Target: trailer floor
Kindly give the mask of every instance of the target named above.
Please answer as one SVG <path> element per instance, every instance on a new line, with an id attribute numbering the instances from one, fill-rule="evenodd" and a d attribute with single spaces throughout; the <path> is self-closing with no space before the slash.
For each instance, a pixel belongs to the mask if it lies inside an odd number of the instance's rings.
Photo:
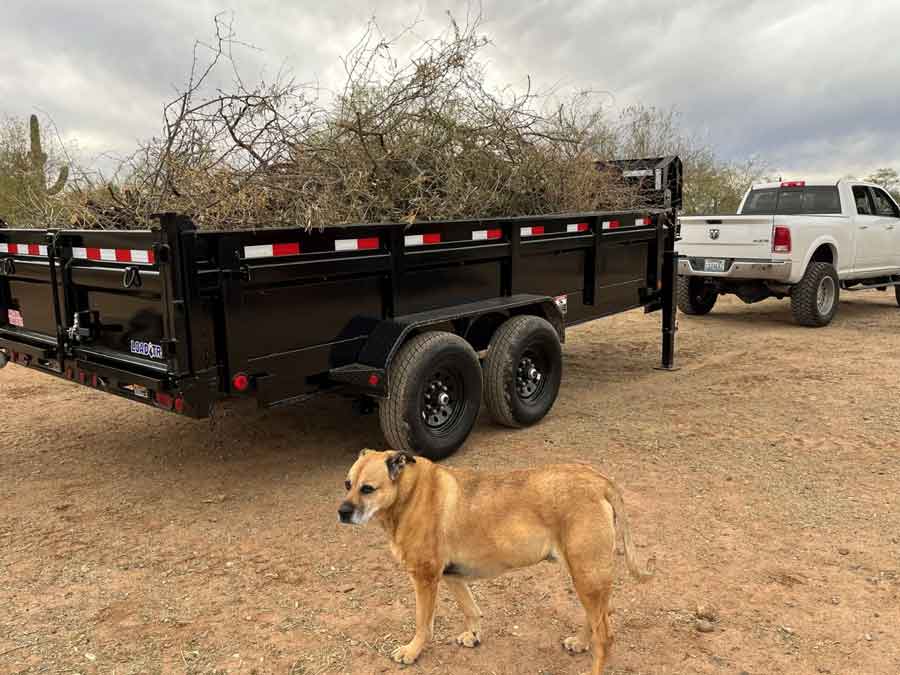
<path id="1" fill-rule="evenodd" d="M 449 464 L 489 468 L 589 459 L 621 482 L 641 556 L 657 555 L 658 579 L 639 587 L 620 570 L 613 621 L 617 639 L 607 673 L 897 674 L 900 670 L 900 312 L 891 295 L 872 292 L 845 299 L 834 326 L 816 331 L 793 325 L 787 301 L 749 306 L 725 300 L 706 318 L 680 317 L 679 373 L 656 372 L 659 318 L 630 313 L 571 330 L 562 395 L 551 417 L 535 428 L 510 434 L 483 419 L 467 446 Z M 379 529 L 339 526 L 336 514 L 346 470 L 362 446 L 379 444 L 376 418 L 351 418 L 345 401 L 324 399 L 299 408 L 265 412 L 231 406 L 212 424 L 178 418 L 11 366 L 0 377 L 0 673 L 398 673 L 387 654 L 412 634 L 414 600 L 409 583 L 391 558 Z M 461 630 L 461 614 L 443 590 L 434 643 L 408 672 L 433 674 L 574 674 L 589 670 L 590 657 L 564 654 L 559 639 L 572 633 L 582 615 L 565 576 L 556 565 L 546 564 L 474 586 L 485 617 L 482 647 L 468 651 L 446 642 Z M 696 630 L 698 604 L 717 617 L 708 633 Z"/>

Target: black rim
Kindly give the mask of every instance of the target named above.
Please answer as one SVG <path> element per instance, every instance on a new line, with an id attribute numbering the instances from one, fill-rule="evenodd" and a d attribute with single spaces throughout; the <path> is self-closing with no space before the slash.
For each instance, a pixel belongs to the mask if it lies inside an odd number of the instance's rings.
<path id="1" fill-rule="evenodd" d="M 516 372 L 516 391 L 518 396 L 522 401 L 531 402 L 540 397 L 544 390 L 548 378 L 549 370 L 546 359 L 542 354 L 529 350 L 522 355 L 519 361 Z"/>
<path id="2" fill-rule="evenodd" d="M 422 418 L 427 427 L 434 433 L 445 433 L 452 429 L 460 419 L 465 406 L 465 390 L 462 378 L 457 372 L 443 367 L 434 371 L 427 381 L 422 395 L 421 412 Z"/>

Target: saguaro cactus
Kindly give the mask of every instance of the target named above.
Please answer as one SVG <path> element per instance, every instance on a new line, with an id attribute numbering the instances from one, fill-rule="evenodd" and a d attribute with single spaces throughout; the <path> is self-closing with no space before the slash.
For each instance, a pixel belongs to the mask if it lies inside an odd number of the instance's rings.
<path id="1" fill-rule="evenodd" d="M 67 180 L 69 170 L 67 166 L 61 167 L 57 180 L 53 185 L 48 187 L 46 183 L 46 166 L 48 158 L 47 154 L 43 152 L 42 147 L 39 122 L 36 115 L 30 115 L 30 147 L 28 172 L 35 190 L 38 195 L 44 196 L 56 194 L 62 190 Z"/>

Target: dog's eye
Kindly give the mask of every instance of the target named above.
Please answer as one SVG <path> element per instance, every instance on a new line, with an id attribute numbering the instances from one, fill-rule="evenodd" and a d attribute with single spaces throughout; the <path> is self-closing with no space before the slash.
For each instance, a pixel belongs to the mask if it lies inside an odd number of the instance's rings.
<path id="1" fill-rule="evenodd" d="M 345 488 L 349 491 L 351 488 L 351 482 L 350 480 L 346 480 L 344 484 Z"/>
<path id="2" fill-rule="evenodd" d="M 366 484 L 361 487 L 360 491 L 364 494 L 370 494 L 375 491 L 376 488 L 370 485 Z"/>

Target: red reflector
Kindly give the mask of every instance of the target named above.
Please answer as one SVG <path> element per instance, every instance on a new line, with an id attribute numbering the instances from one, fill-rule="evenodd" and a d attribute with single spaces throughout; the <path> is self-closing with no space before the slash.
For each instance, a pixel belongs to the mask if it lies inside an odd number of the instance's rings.
<path id="1" fill-rule="evenodd" d="M 86 374 L 83 370 L 78 373 L 78 379 L 80 383 L 84 384 L 86 381 Z"/>
<path id="2" fill-rule="evenodd" d="M 643 226 L 644 225 L 652 225 L 652 218 L 648 217 L 646 217 L 642 219 Z"/>
<path id="3" fill-rule="evenodd" d="M 273 255 L 277 256 L 300 255 L 300 244 L 296 242 L 292 243 L 287 243 L 273 244 Z"/>
<path id="4" fill-rule="evenodd" d="M 357 246 L 359 250 L 364 250 L 379 249 L 379 237 L 372 237 L 370 238 L 361 238 L 357 240 Z"/>
<path id="5" fill-rule="evenodd" d="M 93 247 L 95 248 L 88 247 L 86 250 L 87 256 L 88 259 L 97 261 L 101 260 L 101 253 L 100 248 Z"/>
<path id="6" fill-rule="evenodd" d="M 173 397 L 167 393 L 157 392 L 156 397 L 156 401 L 158 406 L 165 409 L 171 409 L 173 406 Z"/>
<path id="7" fill-rule="evenodd" d="M 433 244 L 441 242 L 441 233 L 427 233 L 423 235 L 423 244 Z"/>
<path id="8" fill-rule="evenodd" d="M 805 181 L 786 181 L 780 183 L 781 187 L 805 187 Z"/>
<path id="9" fill-rule="evenodd" d="M 148 264 L 155 264 L 155 254 L 153 250 L 148 250 L 147 252 Z"/>
<path id="10" fill-rule="evenodd" d="M 780 253 L 791 253 L 791 233 L 789 228 L 785 226 L 776 226 L 774 231 L 772 251 Z"/>
<path id="11" fill-rule="evenodd" d="M 174 408 L 177 413 L 183 413 L 185 407 L 184 403 L 184 399 L 180 397 L 177 397 L 174 402 Z"/>
<path id="12" fill-rule="evenodd" d="M 115 253 L 116 261 L 121 262 L 131 262 L 132 258 L 130 249 L 115 249 Z"/>
<path id="13" fill-rule="evenodd" d="M 248 390 L 250 385 L 250 378 L 246 374 L 240 373 L 234 376 L 232 381 L 232 385 L 235 390 L 239 392 L 244 392 Z"/>
<path id="14" fill-rule="evenodd" d="M 373 373 L 369 375 L 368 381 L 369 385 L 374 387 L 378 385 L 380 381 L 380 377 L 377 373 Z"/>
<path id="15" fill-rule="evenodd" d="M 28 254 L 35 256 L 40 255 L 40 248 L 38 244 L 28 244 Z"/>
<path id="16" fill-rule="evenodd" d="M 97 387 L 98 385 L 98 377 L 96 374 L 92 374 L 91 382 L 92 386 Z"/>
<path id="17" fill-rule="evenodd" d="M 502 238 L 502 229 L 488 229 L 486 235 L 488 239 L 498 239 Z"/>

